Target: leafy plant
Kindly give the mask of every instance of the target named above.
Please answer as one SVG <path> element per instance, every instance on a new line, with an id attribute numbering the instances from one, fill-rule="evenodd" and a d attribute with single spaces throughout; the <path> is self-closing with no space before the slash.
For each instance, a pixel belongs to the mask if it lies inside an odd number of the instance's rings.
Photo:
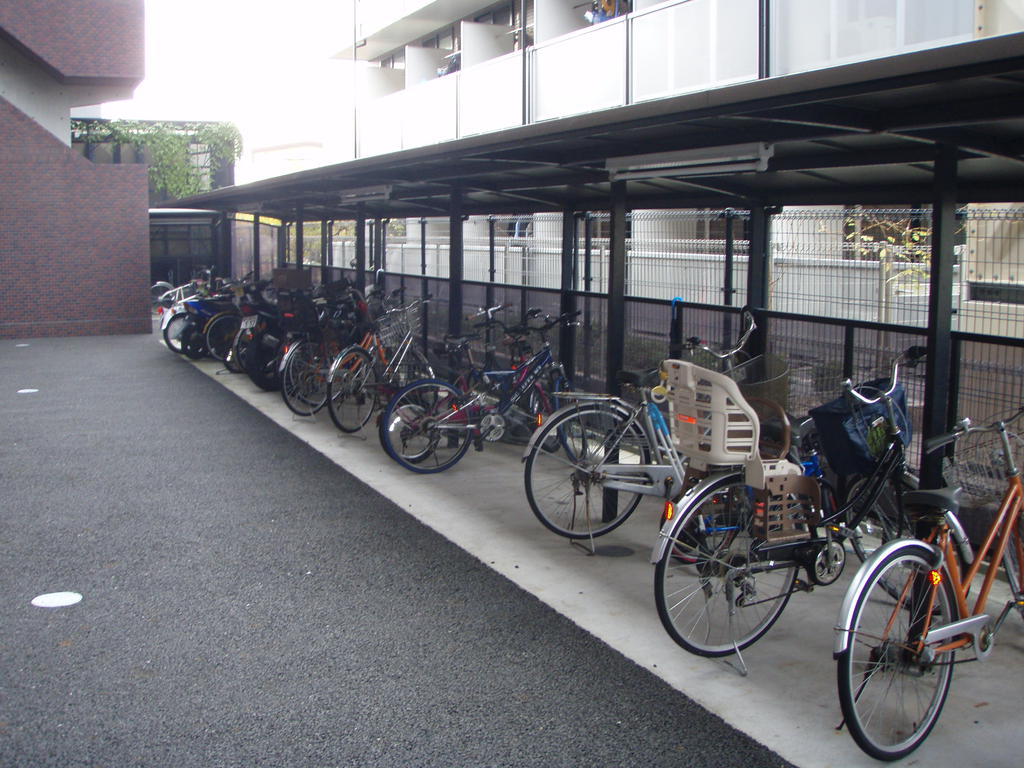
<path id="1" fill-rule="evenodd" d="M 141 156 L 148 163 L 151 187 L 157 194 L 172 198 L 186 197 L 210 189 L 214 175 L 219 169 L 241 157 L 242 139 L 239 130 L 232 123 L 101 120 L 72 119 L 72 140 L 91 144 L 109 144 L 122 147 L 129 146 L 135 149 L 137 158 Z"/>

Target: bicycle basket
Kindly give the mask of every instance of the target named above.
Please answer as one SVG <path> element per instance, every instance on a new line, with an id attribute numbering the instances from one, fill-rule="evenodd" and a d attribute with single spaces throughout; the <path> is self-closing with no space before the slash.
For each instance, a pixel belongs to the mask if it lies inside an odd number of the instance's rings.
<path id="1" fill-rule="evenodd" d="M 378 333 L 385 346 L 392 348 L 400 344 L 407 334 L 415 334 L 419 329 L 420 319 L 424 306 L 421 300 L 408 305 L 388 311 L 378 321 Z"/>
<path id="2" fill-rule="evenodd" d="M 784 359 L 775 355 L 758 355 L 736 366 L 726 372 L 739 386 L 740 391 L 747 399 L 754 398 L 771 401 L 784 407 L 788 404 L 789 386 L 789 368 Z"/>
<path id="3" fill-rule="evenodd" d="M 963 493 L 982 503 L 998 503 L 1002 498 L 1007 486 L 1003 444 L 997 432 L 970 432 L 958 439 L 955 445 L 953 459 L 944 461 L 944 474 L 947 484 L 952 487 L 960 487 Z M 1024 440 L 1018 434 L 1007 431 L 1015 465 L 1020 468 L 1024 459 Z M 987 419 L 980 423 L 992 423 L 996 419 Z"/>
<path id="4" fill-rule="evenodd" d="M 888 445 L 887 408 L 884 402 L 866 405 L 844 395 L 811 410 L 809 415 L 813 418 L 821 447 L 829 464 L 838 475 L 870 474 Z M 912 437 L 911 426 L 906 414 L 906 393 L 902 384 L 897 384 L 892 396 L 901 439 L 904 445 L 908 445 Z M 858 386 L 859 390 L 872 397 L 888 389 L 888 379 L 877 379 Z"/>

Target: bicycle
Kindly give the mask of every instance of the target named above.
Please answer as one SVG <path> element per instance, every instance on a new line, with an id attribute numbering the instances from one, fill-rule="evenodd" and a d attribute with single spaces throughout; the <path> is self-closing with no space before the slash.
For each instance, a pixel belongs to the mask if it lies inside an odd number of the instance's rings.
<path id="1" fill-rule="evenodd" d="M 541 348 L 514 370 L 486 371 L 474 365 L 463 380 L 469 388 L 438 379 L 427 379 L 411 383 L 394 395 L 383 412 L 379 428 L 379 438 L 387 454 L 405 468 L 418 473 L 434 473 L 449 469 L 463 457 L 472 443 L 477 450 L 482 450 L 485 443 L 499 439 L 504 432 L 513 409 L 532 408 L 543 410 L 549 407 L 537 396 L 538 384 L 549 372 L 560 369 L 553 356 L 549 341 L 544 337 Z M 530 330 L 543 334 L 558 325 L 571 322 L 580 313 L 574 312 L 547 319 Z M 468 351 L 469 337 L 461 337 L 455 341 Z"/>
<path id="2" fill-rule="evenodd" d="M 299 416 L 312 416 L 325 406 L 327 399 L 327 378 L 330 362 L 336 358 L 342 348 L 350 343 L 355 330 L 366 318 L 366 305 L 360 294 L 345 281 L 339 281 L 338 285 L 320 286 L 316 297 L 311 292 L 293 291 L 290 295 L 280 294 L 278 300 L 282 318 L 290 337 L 285 345 L 279 365 L 280 388 L 283 400 L 290 410 Z"/>
<path id="3" fill-rule="evenodd" d="M 331 419 L 340 430 L 350 433 L 357 432 L 367 424 L 377 410 L 399 389 L 412 381 L 435 376 L 433 368 L 414 342 L 427 300 L 417 300 L 403 307 L 397 307 L 387 310 L 374 326 L 368 329 L 359 343 L 345 348 L 334 360 L 328 372 L 326 401 Z"/>
<path id="4" fill-rule="evenodd" d="M 974 553 L 958 517 L 960 499 L 959 488 L 910 491 L 903 498 L 915 521 L 917 537 L 885 544 L 862 566 L 847 591 L 837 619 L 834 653 L 837 664 L 838 694 L 845 724 L 861 750 L 880 760 L 895 760 L 910 754 L 924 742 L 938 720 L 950 688 L 957 651 L 973 650 L 975 656 L 965 661 L 988 659 L 1001 626 L 1015 607 L 1024 616 L 1022 522 L 1024 491 L 1018 462 L 1024 457 L 1020 438 L 1005 426 L 1024 414 L 1022 407 L 1012 418 L 976 428 L 965 418 L 951 432 L 926 441 L 926 453 L 974 436 L 984 439 L 972 447 L 957 445 L 955 463 L 965 491 L 974 495 L 991 493 L 1000 478 L 1003 490 L 997 511 L 978 552 Z M 998 590 L 1007 599 L 997 617 L 986 613 L 987 600 Z M 972 606 L 968 604 L 969 590 L 984 568 L 984 577 Z M 1008 581 L 996 582 L 1000 564 Z"/>
<path id="5" fill-rule="evenodd" d="M 570 403 L 551 415 L 533 435 L 523 454 L 525 491 L 530 508 L 541 523 L 552 532 L 573 540 L 590 540 L 593 552 L 593 539 L 614 530 L 628 519 L 644 496 L 659 496 L 668 499 L 686 484 L 685 458 L 679 455 L 672 444 L 670 430 L 659 407 L 666 393 L 641 385 L 646 378 L 640 373 L 625 371 L 619 373 L 619 382 L 640 393 L 635 403 L 621 397 L 581 392 L 562 392 L 559 396 Z M 687 341 L 689 356 L 731 371 L 739 364 L 743 349 L 756 327 L 751 312 L 743 311 L 745 330 L 733 347 L 719 351 L 693 337 Z"/>
<path id="6" fill-rule="evenodd" d="M 862 525 L 869 519 L 879 526 L 882 541 L 894 540 L 908 530 L 900 499 L 910 491 L 906 470 L 905 441 L 909 442 L 909 425 L 897 404 L 900 364 L 920 361 L 921 348 L 913 348 L 893 361 L 887 388 L 871 399 L 847 381 L 844 395 L 882 414 L 870 440 L 881 450 L 871 473 L 849 500 L 836 508 L 825 502 L 829 495 L 822 479 L 807 473 L 787 445 L 765 457 L 759 450 L 760 418 L 732 379 L 686 363 L 667 361 L 676 444 L 689 460 L 690 483 L 666 507 L 659 539 L 651 558 L 655 566 L 655 599 L 662 625 L 675 642 L 692 653 L 708 657 L 737 656 L 740 674 L 747 674 L 741 652 L 769 631 L 794 593 L 835 583 L 845 567 L 845 542 L 849 542 L 860 559 L 869 555 L 862 543 Z M 887 489 L 896 501 L 896 520 L 888 519 L 878 501 Z"/>

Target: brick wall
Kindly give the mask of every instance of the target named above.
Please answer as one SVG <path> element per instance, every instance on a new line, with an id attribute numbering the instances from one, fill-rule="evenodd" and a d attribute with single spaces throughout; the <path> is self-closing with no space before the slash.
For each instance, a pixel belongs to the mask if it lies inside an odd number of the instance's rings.
<path id="1" fill-rule="evenodd" d="M 82 158 L 9 103 L 0 98 L 0 308 L 0 338 L 138 333 L 151 332 L 149 298 L 148 183 L 145 165 L 95 165 Z"/>
<path id="2" fill-rule="evenodd" d="M 5 0 L 0 3 L 0 33 L 45 68 L 59 81 L 69 83 L 83 82 L 140 81 L 144 73 L 144 0 Z"/>

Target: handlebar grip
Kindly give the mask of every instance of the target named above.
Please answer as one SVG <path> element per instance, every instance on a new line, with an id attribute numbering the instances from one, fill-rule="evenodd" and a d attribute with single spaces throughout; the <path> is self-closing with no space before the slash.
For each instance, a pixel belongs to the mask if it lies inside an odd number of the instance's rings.
<path id="1" fill-rule="evenodd" d="M 947 433 L 930 438 L 924 441 L 923 447 L 924 453 L 928 454 L 953 442 L 962 435 L 969 431 L 971 423 L 969 418 L 964 418 L 955 426 L 953 430 Z"/>

